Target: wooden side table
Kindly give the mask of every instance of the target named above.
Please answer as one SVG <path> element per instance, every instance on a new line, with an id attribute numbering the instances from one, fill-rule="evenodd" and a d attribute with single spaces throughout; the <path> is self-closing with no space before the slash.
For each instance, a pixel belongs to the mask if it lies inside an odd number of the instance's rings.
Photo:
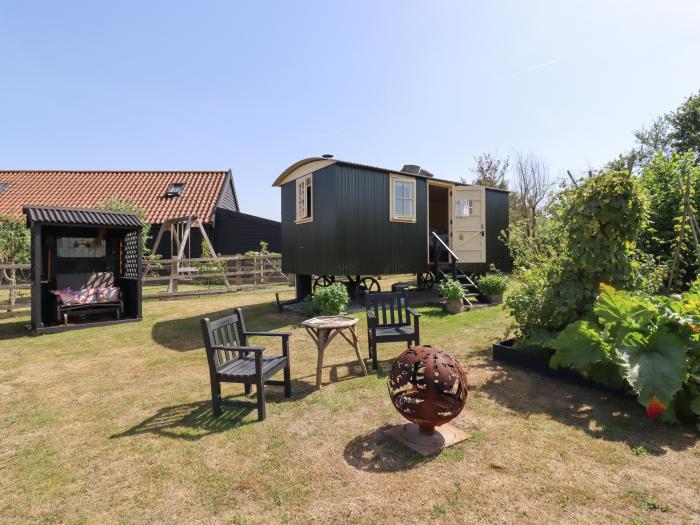
<path id="1" fill-rule="evenodd" d="M 354 348 L 356 354 L 364 375 L 367 375 L 367 370 L 364 362 L 361 356 L 356 328 L 358 319 L 344 316 L 319 316 L 302 322 L 302 324 L 316 344 L 318 352 L 316 379 L 316 390 L 320 389 L 323 364 L 323 355 L 324 351 L 331 341 L 339 334 Z M 349 338 L 346 332 L 349 332 Z"/>

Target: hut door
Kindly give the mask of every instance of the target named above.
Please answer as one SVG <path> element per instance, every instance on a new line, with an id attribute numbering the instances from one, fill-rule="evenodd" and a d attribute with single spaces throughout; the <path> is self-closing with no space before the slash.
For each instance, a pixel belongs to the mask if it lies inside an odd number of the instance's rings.
<path id="1" fill-rule="evenodd" d="M 485 215 L 484 211 L 485 197 L 485 188 L 478 186 L 454 186 L 452 190 L 452 221 L 451 248 L 459 258 L 459 263 L 486 263 L 485 236 Z"/>

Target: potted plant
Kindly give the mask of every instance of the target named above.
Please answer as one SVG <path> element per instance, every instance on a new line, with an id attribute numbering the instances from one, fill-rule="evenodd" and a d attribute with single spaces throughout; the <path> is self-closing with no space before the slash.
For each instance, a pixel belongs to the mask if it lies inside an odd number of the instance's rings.
<path id="1" fill-rule="evenodd" d="M 445 305 L 445 309 L 448 313 L 455 314 L 464 311 L 463 296 L 464 293 L 461 282 L 455 280 L 450 277 L 448 277 L 439 284 L 439 290 L 442 297 L 446 300 Z"/>
<path id="2" fill-rule="evenodd" d="M 343 283 L 337 282 L 325 287 L 321 288 L 316 291 L 311 298 L 307 297 L 302 307 L 302 313 L 309 316 L 324 315 L 324 316 L 337 315 L 344 313 L 350 301 L 350 298 L 346 287 Z"/>
<path id="3" fill-rule="evenodd" d="M 500 304 L 503 299 L 503 294 L 506 290 L 508 286 L 506 278 L 501 273 L 497 273 L 484 276 L 480 279 L 478 284 L 479 288 L 487 297 L 489 302 L 493 304 Z"/>

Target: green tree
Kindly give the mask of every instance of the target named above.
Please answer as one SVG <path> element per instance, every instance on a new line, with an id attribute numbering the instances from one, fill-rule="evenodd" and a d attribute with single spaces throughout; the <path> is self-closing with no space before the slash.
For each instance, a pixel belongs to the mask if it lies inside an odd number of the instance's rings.
<path id="1" fill-rule="evenodd" d="M 25 264 L 30 262 L 30 258 L 31 240 L 30 231 L 23 222 L 4 216 L 0 216 L 0 264 Z M 17 281 L 17 272 L 15 269 L 1 270 L 0 281 L 4 279 L 14 285 Z M 11 289 L 9 294 L 10 304 L 14 305 L 18 294 L 16 289 Z"/>
<path id="2" fill-rule="evenodd" d="M 639 166 L 643 167 L 649 164 L 660 154 L 665 157 L 671 156 L 672 150 L 672 140 L 670 135 L 671 131 L 668 115 L 664 115 L 656 119 L 649 128 L 644 127 L 634 133 L 637 144 L 637 146 L 632 153 L 635 157 L 635 163 Z"/>
<path id="3" fill-rule="evenodd" d="M 150 238 L 151 226 L 152 225 L 145 220 L 145 211 L 130 201 L 121 199 L 115 196 L 111 196 L 108 200 L 98 206 L 98 208 L 110 210 L 135 213 L 139 218 L 143 224 L 142 233 L 142 249 L 144 258 L 149 257 L 151 253 L 148 243 Z"/>
<path id="4" fill-rule="evenodd" d="M 493 188 L 507 190 L 508 188 L 508 183 L 507 179 L 510 161 L 508 157 L 501 159 L 490 153 L 485 153 L 474 157 L 476 165 L 471 171 L 476 175 L 471 184 Z M 462 182 L 467 182 L 463 178 Z"/>
<path id="5" fill-rule="evenodd" d="M 6 216 L 0 216 L 0 264 L 8 264 L 12 263 L 19 264 L 27 264 L 30 260 L 30 231 L 23 222 Z"/>
<path id="6" fill-rule="evenodd" d="M 663 261 L 669 261 L 679 232 L 680 222 L 679 217 L 683 208 L 683 189 L 680 181 L 686 181 L 689 176 L 692 183 L 693 207 L 695 211 L 700 210 L 700 168 L 697 164 L 697 156 L 690 151 L 682 155 L 675 153 L 670 158 L 666 158 L 660 153 L 641 172 L 640 183 L 648 205 L 649 222 L 640 238 L 640 248 Z M 694 251 L 691 234 L 688 230 L 682 247 L 681 274 L 686 287 L 692 282 L 696 274 Z"/>
<path id="7" fill-rule="evenodd" d="M 700 92 L 691 96 L 679 106 L 677 110 L 668 115 L 668 119 L 671 129 L 669 136 L 672 146 L 677 153 L 684 153 L 688 151 L 694 152 L 696 156 L 700 156 Z"/>

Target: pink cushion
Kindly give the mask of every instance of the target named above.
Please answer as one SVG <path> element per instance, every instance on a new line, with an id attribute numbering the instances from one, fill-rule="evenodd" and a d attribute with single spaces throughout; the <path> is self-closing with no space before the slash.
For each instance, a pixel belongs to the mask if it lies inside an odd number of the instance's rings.
<path id="1" fill-rule="evenodd" d="M 58 297 L 62 304 L 67 305 L 75 304 L 75 294 L 78 293 L 74 291 L 69 287 L 66 288 L 52 291 L 50 292 Z"/>
<path id="2" fill-rule="evenodd" d="M 101 287 L 95 289 L 96 295 L 96 302 L 101 303 L 114 302 L 118 302 L 119 300 L 120 291 L 118 287 L 109 286 L 111 287 Z"/>
<path id="3" fill-rule="evenodd" d="M 50 291 L 57 296 L 62 304 L 66 305 L 87 304 L 99 303 L 118 302 L 120 298 L 120 289 L 111 285 L 110 287 L 88 288 L 82 288 L 79 290 L 73 290 L 69 287 L 62 289 Z"/>
<path id="4" fill-rule="evenodd" d="M 91 304 L 96 302 L 96 296 L 94 288 L 81 288 L 79 291 L 75 292 L 73 304 Z"/>

